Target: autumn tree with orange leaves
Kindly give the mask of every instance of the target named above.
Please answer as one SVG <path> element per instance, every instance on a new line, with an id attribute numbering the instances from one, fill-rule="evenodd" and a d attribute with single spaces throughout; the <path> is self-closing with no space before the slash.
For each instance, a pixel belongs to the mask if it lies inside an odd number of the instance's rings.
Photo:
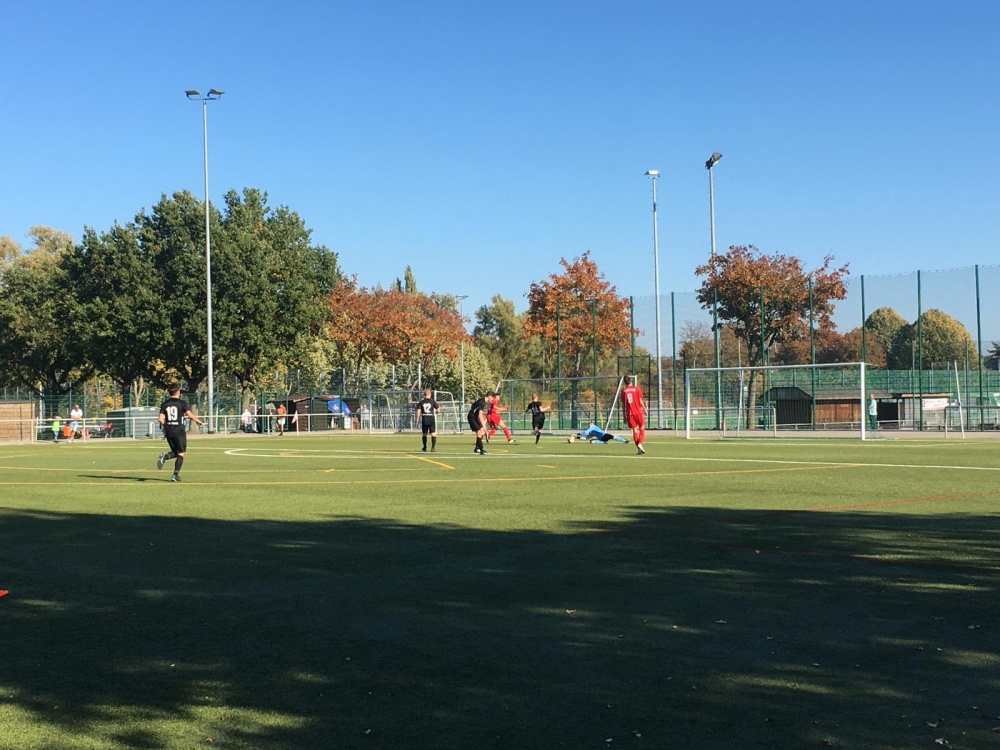
<path id="1" fill-rule="evenodd" d="M 389 290 L 358 287 L 356 277 L 343 278 L 328 299 L 330 318 L 328 332 L 340 360 L 358 376 L 364 366 L 379 362 L 411 364 L 411 383 L 405 384 L 411 388 L 416 386 L 415 377 L 417 363 L 426 373 L 433 357 L 442 353 L 456 357 L 460 343 L 467 334 L 458 311 L 439 297 L 395 288 Z"/>
<path id="2" fill-rule="evenodd" d="M 805 271 L 799 258 L 782 254 L 766 255 L 752 245 L 730 247 L 727 253 L 715 255 L 709 262 L 696 268 L 696 274 L 705 278 L 697 292 L 697 299 L 705 309 L 711 309 L 717 294 L 718 325 L 728 325 L 735 330 L 744 348 L 747 366 L 758 366 L 765 363 L 765 355 L 775 345 L 808 339 L 809 331 L 810 299 L 809 282 L 812 281 L 812 303 L 814 327 L 819 330 L 835 330 L 831 317 L 835 302 L 847 296 L 843 278 L 849 273 L 848 264 L 832 269 L 833 256 L 826 256 L 821 267 Z M 748 419 L 752 419 L 755 397 L 754 383 L 756 372 L 750 372 Z"/>
<path id="3" fill-rule="evenodd" d="M 587 364 L 593 355 L 594 335 L 594 317 L 596 317 L 596 341 L 598 358 L 627 346 L 629 342 L 630 322 L 628 298 L 618 295 L 616 288 L 607 281 L 587 252 L 570 262 L 564 258 L 559 261 L 565 272 L 561 274 L 552 273 L 546 280 L 531 283 L 527 297 L 529 306 L 523 334 L 525 338 L 538 334 L 554 353 L 557 342 L 557 315 L 558 319 L 558 346 L 564 363 L 563 374 L 569 376 L 591 374 Z"/>

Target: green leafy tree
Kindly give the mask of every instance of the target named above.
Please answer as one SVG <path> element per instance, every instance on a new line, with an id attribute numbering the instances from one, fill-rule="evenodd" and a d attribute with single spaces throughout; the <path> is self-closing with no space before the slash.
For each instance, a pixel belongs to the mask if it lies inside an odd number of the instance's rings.
<path id="1" fill-rule="evenodd" d="M 327 306 L 323 304 L 340 279 L 336 255 L 324 247 L 311 245 L 311 232 L 298 214 L 284 206 L 272 209 L 267 204 L 267 193 L 247 187 L 241 193 L 230 191 L 225 195 L 225 210 L 220 222 L 218 245 L 213 239 L 214 344 L 219 369 L 235 375 L 245 395 L 256 388 L 261 376 L 280 362 L 291 368 L 308 362 L 314 338 L 321 335 L 328 318 Z"/>
<path id="2" fill-rule="evenodd" d="M 513 301 L 504 298 L 500 295 L 493 295 L 490 305 L 484 305 L 475 313 L 476 325 L 473 330 L 473 335 L 477 344 L 487 356 L 494 372 L 504 379 L 512 377 L 526 377 L 529 372 L 529 363 L 526 355 L 530 350 L 529 340 L 523 337 L 524 325 L 526 313 L 518 315 L 515 310 Z"/>
<path id="3" fill-rule="evenodd" d="M 929 369 L 933 366 L 948 366 L 954 361 L 964 363 L 968 353 L 970 361 L 976 361 L 978 352 L 971 336 L 963 325 L 954 318 L 938 309 L 928 309 L 921 314 L 919 333 L 917 323 L 906 325 L 897 336 L 890 356 L 891 366 L 897 369 L 906 369 L 912 365 L 915 350 L 918 358 L 917 364 L 919 368 L 921 354 L 924 369 Z"/>
<path id="4" fill-rule="evenodd" d="M 204 203 L 185 190 L 162 196 L 148 214 L 140 213 L 136 218 L 142 251 L 153 263 L 154 282 L 166 315 L 165 326 L 159 337 L 156 363 L 151 374 L 157 385 L 164 386 L 170 381 L 183 380 L 188 391 L 196 392 L 207 376 L 207 328 L 205 234 Z M 209 212 L 213 237 L 218 238 L 219 217 L 214 208 Z"/>
<path id="5" fill-rule="evenodd" d="M 901 333 L 908 323 L 900 314 L 890 307 L 882 306 L 869 314 L 864 324 L 867 333 L 866 344 L 870 345 L 873 339 L 889 359 L 890 366 L 897 366 L 893 354 L 897 348 L 897 343 Z M 909 352 L 907 352 L 904 368 L 908 368 L 910 364 Z"/>
<path id="6" fill-rule="evenodd" d="M 97 368 L 117 382 L 123 390 L 137 400 L 146 380 L 155 374 L 161 345 L 168 328 L 167 310 L 161 299 L 159 280 L 154 260 L 141 244 L 137 223 L 121 225 L 116 223 L 110 230 L 99 234 L 91 228 L 86 228 L 81 244 L 65 257 L 64 266 L 71 283 L 76 307 L 72 320 L 74 334 L 85 347 Z"/>
<path id="7" fill-rule="evenodd" d="M 6 384 L 23 387 L 50 395 L 60 395 L 68 392 L 70 383 L 88 379 L 94 371 L 85 342 L 73 334 L 77 311 L 72 294 L 73 285 L 62 264 L 65 245 L 56 250 L 35 248 L 23 254 L 14 255 L 5 264 L 0 282 L 0 376 Z"/>

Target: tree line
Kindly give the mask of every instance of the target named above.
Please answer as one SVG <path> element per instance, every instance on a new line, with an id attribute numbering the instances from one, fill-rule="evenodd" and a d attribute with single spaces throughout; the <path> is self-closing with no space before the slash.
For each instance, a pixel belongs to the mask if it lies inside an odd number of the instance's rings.
<path id="1" fill-rule="evenodd" d="M 375 388 L 425 386 L 458 394 L 463 379 L 468 393 L 484 392 L 504 378 L 580 377 L 594 374 L 618 375 L 619 357 L 648 352 L 634 347 L 628 300 L 605 277 L 587 251 L 572 260 L 561 259 L 559 270 L 529 284 L 525 312 L 498 294 L 464 320 L 456 296 L 420 290 L 410 267 L 388 288 L 363 286 L 341 269 L 336 252 L 314 242 L 303 218 L 286 206 L 270 207 L 267 192 L 247 188 L 227 192 L 220 207 L 210 206 L 214 367 L 217 380 L 238 386 L 245 398 L 276 383 L 273 376 L 295 370 L 311 391 L 361 382 Z M 136 400 L 144 388 L 180 380 L 190 393 L 202 388 L 208 374 L 205 260 L 205 204 L 188 191 L 178 191 L 103 231 L 85 228 L 79 243 L 65 232 L 41 226 L 31 228 L 27 249 L 9 237 L 0 237 L 0 384 L 56 396 L 95 376 L 109 377 Z M 750 245 L 734 246 L 695 269 L 702 281 L 696 296 L 704 310 L 715 310 L 722 366 L 858 361 L 864 356 L 871 366 L 904 369 L 912 365 L 919 332 L 923 364 L 979 357 L 966 329 L 940 310 L 924 311 L 920 321 L 908 322 L 888 307 L 874 310 L 863 328 L 839 333 L 831 317 L 837 302 L 845 298 L 848 265 L 834 266 L 832 256 L 809 271 L 796 256 L 764 253 Z M 683 366 L 702 367 L 714 364 L 714 330 L 707 322 L 682 322 L 678 358 Z"/>

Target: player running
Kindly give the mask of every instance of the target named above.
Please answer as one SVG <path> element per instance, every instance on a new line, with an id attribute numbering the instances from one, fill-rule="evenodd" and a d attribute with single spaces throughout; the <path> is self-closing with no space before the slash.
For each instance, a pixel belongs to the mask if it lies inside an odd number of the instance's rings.
<path id="1" fill-rule="evenodd" d="M 170 482 L 180 482 L 179 472 L 183 463 L 186 446 L 186 432 L 183 421 L 186 416 L 198 425 L 204 424 L 192 412 L 187 402 L 179 398 L 180 386 L 175 383 L 168 387 L 169 398 L 162 404 L 158 415 L 158 419 L 171 452 L 160 454 L 157 463 L 157 468 L 162 469 L 165 462 L 171 458 L 175 459 L 174 469 Z"/>
<path id="2" fill-rule="evenodd" d="M 423 392 L 424 398 L 416 404 L 416 417 L 420 422 L 422 434 L 422 451 L 427 452 L 427 438 L 429 433 L 431 439 L 431 452 L 436 452 L 436 415 L 440 412 L 440 408 L 436 400 L 432 398 L 432 393 L 430 389 L 425 389 Z"/>
<path id="3" fill-rule="evenodd" d="M 625 386 L 622 391 L 622 401 L 625 413 L 626 422 L 632 431 L 633 439 L 637 448 L 637 455 L 645 455 L 643 443 L 645 433 L 644 424 L 644 416 L 648 410 L 644 400 L 641 388 L 632 382 L 631 376 L 626 375 L 624 379 Z"/>
<path id="4" fill-rule="evenodd" d="M 532 427 L 535 437 L 535 444 L 538 444 L 545 420 L 545 412 L 551 409 L 549 407 L 543 406 L 540 401 L 537 393 L 532 393 L 532 400 L 525 409 L 525 413 L 530 412 L 532 420 Z"/>
<path id="5" fill-rule="evenodd" d="M 510 431 L 502 418 L 499 405 L 499 394 L 493 392 L 487 395 L 489 398 L 486 419 L 489 426 L 486 437 L 487 442 L 490 442 L 490 437 L 495 434 L 497 427 L 501 428 L 509 444 L 515 443 Z"/>

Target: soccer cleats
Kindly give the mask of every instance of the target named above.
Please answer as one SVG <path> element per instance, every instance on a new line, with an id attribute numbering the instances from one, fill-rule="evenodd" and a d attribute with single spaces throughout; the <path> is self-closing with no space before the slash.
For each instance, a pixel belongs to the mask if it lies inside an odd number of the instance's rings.
<path id="1" fill-rule="evenodd" d="M 166 454 L 160 453 L 157 462 L 157 468 L 158 470 L 162 469 L 166 461 Z"/>

